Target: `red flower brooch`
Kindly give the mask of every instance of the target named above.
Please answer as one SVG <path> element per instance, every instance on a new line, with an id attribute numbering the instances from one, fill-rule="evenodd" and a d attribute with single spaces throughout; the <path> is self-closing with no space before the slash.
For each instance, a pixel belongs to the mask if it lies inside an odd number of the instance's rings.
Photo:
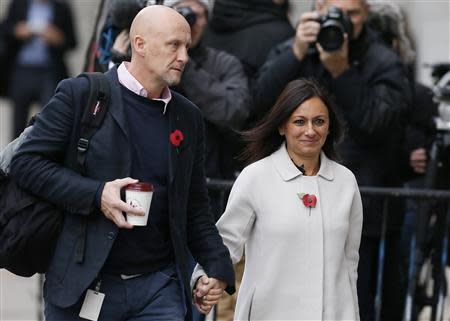
<path id="1" fill-rule="evenodd" d="M 317 197 L 313 194 L 299 193 L 297 194 L 299 198 L 303 203 L 304 206 L 310 209 L 310 213 L 309 214 L 311 213 L 311 208 L 312 208 L 316 207 L 317 201 Z"/>
<path id="2" fill-rule="evenodd" d="M 181 131 L 177 129 L 172 132 L 169 137 L 171 144 L 176 147 L 179 147 L 183 140 L 184 140 L 184 136 L 182 132 Z"/>

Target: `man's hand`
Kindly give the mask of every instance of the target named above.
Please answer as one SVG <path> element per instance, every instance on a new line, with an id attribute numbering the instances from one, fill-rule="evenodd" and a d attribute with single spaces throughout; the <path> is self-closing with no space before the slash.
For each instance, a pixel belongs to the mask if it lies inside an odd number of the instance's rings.
<path id="1" fill-rule="evenodd" d="M 118 179 L 106 183 L 103 190 L 101 197 L 101 210 L 105 216 L 107 218 L 111 220 L 120 228 L 130 229 L 134 226 L 127 222 L 122 212 L 127 212 L 132 214 L 141 216 L 145 215 L 142 209 L 134 208 L 125 202 L 122 201 L 120 197 L 120 190 L 124 187 L 129 184 L 133 184 L 139 181 L 135 179 L 129 178 Z"/>
<path id="2" fill-rule="evenodd" d="M 65 39 L 64 34 L 60 29 L 55 26 L 51 24 L 49 24 L 40 35 L 45 42 L 50 45 L 56 47 L 62 46 L 64 43 Z"/>
<path id="3" fill-rule="evenodd" d="M 426 173 L 427 161 L 427 153 L 425 149 L 423 148 L 419 148 L 414 150 L 413 150 L 410 155 L 410 165 L 415 173 L 422 174 Z"/>
<path id="4" fill-rule="evenodd" d="M 209 278 L 204 275 L 197 280 L 196 286 L 193 292 L 195 305 L 200 312 L 204 314 L 208 314 L 214 305 L 216 305 L 223 294 L 226 284 L 218 279 L 213 278 Z"/>
<path id="5" fill-rule="evenodd" d="M 319 52 L 319 56 L 322 63 L 327 71 L 331 74 L 333 78 L 336 78 L 346 71 L 349 67 L 348 50 L 348 37 L 346 34 L 344 40 L 342 47 L 337 50 L 331 52 L 325 51 L 317 42 L 316 47 Z"/>
<path id="6" fill-rule="evenodd" d="M 307 53 L 310 44 L 316 42 L 317 38 L 320 28 L 320 23 L 316 21 L 320 15 L 316 12 L 307 12 L 301 15 L 299 23 L 297 26 L 295 39 L 293 45 L 293 51 L 298 60 L 302 60 Z"/>
<path id="7" fill-rule="evenodd" d="M 23 41 L 24 41 L 32 37 L 33 35 L 26 22 L 25 21 L 21 21 L 17 23 L 14 28 L 14 35 L 18 40 Z"/>

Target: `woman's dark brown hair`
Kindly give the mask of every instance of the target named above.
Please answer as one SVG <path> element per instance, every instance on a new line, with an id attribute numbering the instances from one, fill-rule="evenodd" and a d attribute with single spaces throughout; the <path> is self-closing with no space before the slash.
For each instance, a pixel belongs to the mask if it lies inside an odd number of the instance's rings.
<path id="1" fill-rule="evenodd" d="M 337 160 L 338 156 L 336 150 L 336 146 L 343 136 L 343 129 L 335 111 L 335 105 L 328 93 L 313 80 L 309 79 L 300 79 L 289 82 L 272 108 L 257 127 L 242 133 L 243 140 L 248 144 L 240 156 L 240 158 L 246 165 L 250 164 L 270 155 L 278 149 L 285 138 L 279 134 L 278 128 L 284 124 L 295 110 L 304 102 L 314 97 L 320 98 L 327 108 L 329 115 L 329 133 L 322 149 L 329 159 Z"/>

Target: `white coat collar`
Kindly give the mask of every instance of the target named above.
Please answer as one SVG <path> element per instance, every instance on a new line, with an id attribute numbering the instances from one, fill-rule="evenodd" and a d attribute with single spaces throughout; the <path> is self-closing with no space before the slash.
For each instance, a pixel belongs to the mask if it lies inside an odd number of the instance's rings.
<path id="1" fill-rule="evenodd" d="M 303 175 L 301 171 L 297 168 L 291 159 L 287 151 L 285 143 L 283 142 L 278 150 L 271 154 L 270 157 L 277 171 L 283 180 L 288 181 L 300 175 Z M 319 171 L 317 175 L 322 177 L 327 180 L 334 180 L 333 162 L 327 157 L 322 150 L 320 157 L 321 163 Z"/>

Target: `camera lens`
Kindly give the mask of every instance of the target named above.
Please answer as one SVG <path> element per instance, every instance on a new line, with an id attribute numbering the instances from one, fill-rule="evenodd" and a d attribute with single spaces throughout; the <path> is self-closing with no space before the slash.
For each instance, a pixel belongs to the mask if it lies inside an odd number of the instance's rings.
<path id="1" fill-rule="evenodd" d="M 321 25 L 321 27 L 317 39 L 317 41 L 325 51 L 334 51 L 340 48 L 344 41 L 345 34 L 352 35 L 353 26 L 349 17 L 340 9 L 334 6 L 330 6 L 326 15 L 319 17 L 318 21 Z"/>
<path id="2" fill-rule="evenodd" d="M 344 41 L 344 31 L 341 24 L 335 21 L 327 21 L 321 28 L 317 40 L 318 42 L 325 51 L 334 51 L 340 48 Z"/>

